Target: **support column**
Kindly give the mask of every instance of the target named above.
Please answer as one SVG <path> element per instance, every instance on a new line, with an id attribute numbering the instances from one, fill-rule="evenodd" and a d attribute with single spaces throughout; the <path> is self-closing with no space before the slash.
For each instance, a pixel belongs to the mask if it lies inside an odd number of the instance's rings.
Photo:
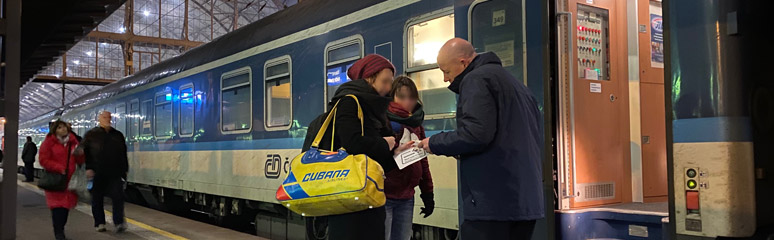
<path id="1" fill-rule="evenodd" d="M 2 182 L 0 184 L 0 239 L 4 240 L 16 238 L 16 209 L 17 187 L 17 167 L 19 108 L 20 74 L 20 64 L 21 60 L 20 53 L 21 31 L 21 0 L 6 0 L 6 22 L 5 31 L 1 33 L 4 37 L 6 59 L 4 83 L 5 84 L 4 105 L 4 112 L 0 113 L 7 120 L 4 127 L 5 139 L 5 146 L 4 153 Z"/>

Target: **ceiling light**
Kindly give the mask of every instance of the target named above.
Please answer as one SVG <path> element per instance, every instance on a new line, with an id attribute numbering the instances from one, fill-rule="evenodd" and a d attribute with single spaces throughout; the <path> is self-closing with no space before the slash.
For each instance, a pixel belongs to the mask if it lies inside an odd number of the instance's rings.
<path id="1" fill-rule="evenodd" d="M 143 12 L 144 16 L 149 16 L 150 12 L 148 10 L 144 10 Z"/>

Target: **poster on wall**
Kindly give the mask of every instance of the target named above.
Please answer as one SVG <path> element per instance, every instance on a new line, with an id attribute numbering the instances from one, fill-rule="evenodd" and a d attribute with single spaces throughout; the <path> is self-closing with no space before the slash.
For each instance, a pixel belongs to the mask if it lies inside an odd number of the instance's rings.
<path id="1" fill-rule="evenodd" d="M 664 56 L 663 33 L 663 20 L 661 14 L 656 14 L 650 13 L 651 38 L 650 45 L 651 51 L 651 67 L 656 68 L 664 68 Z"/>

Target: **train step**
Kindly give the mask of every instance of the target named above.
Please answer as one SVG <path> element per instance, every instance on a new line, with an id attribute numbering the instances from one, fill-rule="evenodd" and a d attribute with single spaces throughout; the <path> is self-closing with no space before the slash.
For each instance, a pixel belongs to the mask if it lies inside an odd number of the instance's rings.
<path id="1" fill-rule="evenodd" d="M 570 210 L 558 211 L 556 214 L 558 239 L 578 240 L 625 239 L 665 240 L 670 238 L 667 231 L 668 223 L 668 205 L 665 203 L 632 203 L 585 209 Z"/>

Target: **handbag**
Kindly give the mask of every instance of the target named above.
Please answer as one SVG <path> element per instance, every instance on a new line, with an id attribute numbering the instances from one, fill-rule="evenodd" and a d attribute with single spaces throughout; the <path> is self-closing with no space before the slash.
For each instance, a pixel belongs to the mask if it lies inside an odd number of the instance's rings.
<path id="1" fill-rule="evenodd" d="M 316 136 L 309 151 L 304 152 L 294 158 L 290 164 L 290 170 L 283 183 L 276 192 L 276 199 L 293 212 L 308 217 L 334 215 L 361 211 L 371 208 L 380 207 L 385 204 L 386 198 L 383 190 L 384 184 L 384 172 L 382 166 L 364 154 L 349 155 L 344 148 L 333 151 L 333 140 L 335 136 L 335 117 L 339 101 L 334 106 L 326 118 Z M 319 149 L 319 144 L 329 126 L 333 128 L 331 132 L 331 150 Z M 354 98 L 358 106 L 358 117 L 361 123 L 361 136 L 363 132 L 363 113 L 357 97 L 353 95 L 345 96 Z"/>
<path id="2" fill-rule="evenodd" d="M 89 201 L 91 198 L 88 187 L 88 179 L 86 173 L 85 164 L 77 164 L 72 176 L 67 186 L 68 190 L 75 192 L 81 200 L 85 201 Z"/>
<path id="3" fill-rule="evenodd" d="M 38 187 L 45 190 L 52 191 L 63 191 L 67 189 L 68 182 L 67 177 L 69 172 L 70 152 L 73 149 L 68 146 L 66 165 L 66 169 L 64 174 L 54 173 L 46 170 L 42 171 L 40 179 L 38 183 Z"/>

